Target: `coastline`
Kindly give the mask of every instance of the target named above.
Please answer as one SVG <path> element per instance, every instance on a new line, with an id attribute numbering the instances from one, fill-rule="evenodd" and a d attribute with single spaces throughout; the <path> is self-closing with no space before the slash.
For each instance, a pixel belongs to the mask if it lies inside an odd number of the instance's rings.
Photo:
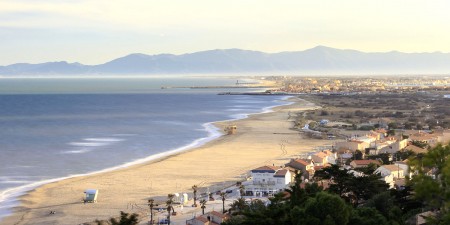
<path id="1" fill-rule="evenodd" d="M 312 107 L 311 103 L 298 99 L 292 104 L 272 107 L 260 113 L 250 115 L 245 118 L 239 118 L 211 123 L 219 130 L 231 122 L 238 126 L 238 134 L 227 136 L 216 136 L 211 130 L 208 137 L 196 140 L 209 139 L 212 135 L 212 140 L 200 144 L 177 152 L 170 151 L 170 155 L 161 156 L 128 165 L 122 166 L 113 170 L 101 171 L 86 175 L 80 175 L 40 186 L 21 197 L 21 205 L 15 208 L 13 214 L 1 220 L 0 224 L 32 224 L 56 224 L 76 224 L 116 216 L 120 210 L 127 211 L 129 204 L 144 205 L 147 197 L 165 196 L 169 193 L 178 192 L 190 192 L 190 187 L 195 184 L 201 187 L 208 187 L 217 183 L 238 180 L 240 175 L 256 166 L 264 164 L 275 164 L 279 165 L 290 156 L 294 156 L 298 153 L 309 151 L 316 146 L 327 142 L 322 140 L 308 140 L 308 146 L 294 146 L 295 142 L 303 144 L 298 135 L 285 135 L 281 137 L 277 133 L 294 133 L 290 128 L 292 123 L 287 120 L 288 111 L 304 110 Z M 99 203 L 82 205 L 83 190 L 89 188 L 100 188 Z M 278 145 L 281 141 L 289 143 L 288 151 L 281 152 Z M 50 209 L 59 213 L 48 216 Z M 242 152 L 243 147 L 250 152 Z M 268 154 L 259 154 L 263 151 Z"/>
<path id="2" fill-rule="evenodd" d="M 11 209 L 20 205 L 19 202 L 20 198 L 28 192 L 47 184 L 57 182 L 68 179 L 99 174 L 127 168 L 133 166 L 154 161 L 163 159 L 167 157 L 197 148 L 224 135 L 220 128 L 213 124 L 220 123 L 230 122 L 247 118 L 251 115 L 261 114 L 271 112 L 273 108 L 292 104 L 292 102 L 287 101 L 291 96 L 286 96 L 280 100 L 276 100 L 277 104 L 276 105 L 262 108 L 260 112 L 256 113 L 234 114 L 231 115 L 232 118 L 223 120 L 204 123 L 202 126 L 206 132 L 207 136 L 196 139 L 186 145 L 170 149 L 164 152 L 158 153 L 139 159 L 123 163 L 116 166 L 106 168 L 86 173 L 73 174 L 62 177 L 51 178 L 51 179 L 39 181 L 24 185 L 3 190 L 0 194 L 0 201 L 3 205 L 0 205 L 0 222 L 11 214 Z"/>

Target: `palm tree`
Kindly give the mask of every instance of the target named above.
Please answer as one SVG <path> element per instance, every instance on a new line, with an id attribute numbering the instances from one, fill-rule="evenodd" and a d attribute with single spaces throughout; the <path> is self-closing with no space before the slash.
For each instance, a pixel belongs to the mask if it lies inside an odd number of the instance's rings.
<path id="1" fill-rule="evenodd" d="M 173 194 L 168 194 L 168 201 L 167 199 L 166 203 L 168 214 L 168 224 L 170 225 L 170 221 L 171 211 L 175 212 L 174 209 L 173 205 L 174 201 L 173 198 L 176 196 Z"/>
<path id="2" fill-rule="evenodd" d="M 220 194 L 219 194 L 223 203 L 223 213 L 225 213 L 225 202 L 227 193 L 225 192 L 220 192 Z"/>
<path id="3" fill-rule="evenodd" d="M 206 207 L 206 203 L 207 203 L 206 199 L 202 199 L 201 201 L 200 199 L 200 204 L 202 209 L 202 213 L 204 216 L 204 211 Z"/>
<path id="4" fill-rule="evenodd" d="M 156 204 L 155 206 L 154 202 L 154 198 L 153 200 L 152 198 L 148 200 L 148 205 L 150 209 L 150 216 L 151 216 L 150 220 L 150 224 L 154 224 L 153 217 L 153 207 L 158 205 Z"/>
<path id="5" fill-rule="evenodd" d="M 244 193 L 245 189 L 245 186 L 241 184 L 239 187 L 240 195 L 241 197 L 245 195 L 245 191 Z"/>
<path id="6" fill-rule="evenodd" d="M 198 189 L 197 185 L 193 185 L 192 187 L 193 191 L 193 196 L 194 202 L 193 207 L 197 207 L 196 201 L 197 199 L 197 189 Z"/>

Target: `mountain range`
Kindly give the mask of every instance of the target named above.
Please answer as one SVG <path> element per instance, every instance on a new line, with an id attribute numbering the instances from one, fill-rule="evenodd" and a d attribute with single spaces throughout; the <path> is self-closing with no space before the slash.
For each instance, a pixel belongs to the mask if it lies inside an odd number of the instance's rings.
<path id="1" fill-rule="evenodd" d="M 37 64 L 19 63 L 6 66 L 0 66 L 0 75 L 72 75 L 95 74 L 216 74 L 241 73 L 286 73 L 290 75 L 312 73 L 323 74 L 350 74 L 367 73 L 371 74 L 378 73 L 387 74 L 391 73 L 414 74 L 450 74 L 450 53 L 435 52 L 431 53 L 404 53 L 395 51 L 370 53 L 353 50 L 343 50 L 322 46 L 318 46 L 311 49 L 300 51 L 273 53 L 236 49 L 212 50 L 179 55 L 167 54 L 152 55 L 140 54 L 132 54 L 98 65 L 85 65 L 78 63 L 69 63 L 65 61 L 57 62 L 49 62 Z"/>

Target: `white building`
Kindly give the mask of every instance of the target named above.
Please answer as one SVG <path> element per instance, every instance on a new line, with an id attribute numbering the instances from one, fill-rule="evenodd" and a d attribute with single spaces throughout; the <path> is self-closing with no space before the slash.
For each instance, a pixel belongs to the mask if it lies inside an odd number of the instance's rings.
<path id="1" fill-rule="evenodd" d="M 284 190 L 291 182 L 291 174 L 289 170 L 271 166 L 264 166 L 251 170 L 251 174 L 252 180 L 248 182 L 244 182 L 245 187 L 246 195 L 257 196 L 271 196 L 274 194 Z"/>
<path id="2" fill-rule="evenodd" d="M 380 174 L 382 178 L 390 187 L 391 188 L 393 188 L 395 183 L 395 180 L 400 179 L 404 179 L 404 172 L 402 168 L 398 165 L 385 165 L 381 166 L 374 171 L 375 174 Z"/>

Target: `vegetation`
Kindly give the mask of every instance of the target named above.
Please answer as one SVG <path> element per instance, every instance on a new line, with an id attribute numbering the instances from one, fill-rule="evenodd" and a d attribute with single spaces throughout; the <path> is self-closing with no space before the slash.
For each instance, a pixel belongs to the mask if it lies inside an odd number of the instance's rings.
<path id="1" fill-rule="evenodd" d="M 154 223 L 153 218 L 153 207 L 158 205 L 154 204 L 154 199 L 150 199 L 148 200 L 148 204 L 150 211 L 150 224 L 153 224 Z"/>
<path id="2" fill-rule="evenodd" d="M 111 218 L 107 224 L 116 225 L 136 225 L 139 223 L 138 216 L 138 215 L 134 213 L 132 214 L 131 215 L 122 211 L 119 213 L 121 214 L 119 220 L 118 220 L 115 218 Z M 102 221 L 96 220 L 97 225 L 106 224 L 102 222 Z"/>
<path id="3" fill-rule="evenodd" d="M 226 192 L 220 192 L 220 194 L 219 194 L 221 198 L 223 204 L 223 208 L 222 212 L 225 213 L 225 202 L 227 194 Z"/>
<path id="4" fill-rule="evenodd" d="M 201 206 L 202 212 L 203 216 L 205 212 L 206 211 L 204 211 L 206 207 L 207 200 L 203 199 L 201 200 L 199 201 L 201 202 L 199 202 Z"/>
<path id="5" fill-rule="evenodd" d="M 197 185 L 193 185 L 192 187 L 193 191 L 193 196 L 194 202 L 193 207 L 197 207 L 196 201 L 197 199 L 197 193 L 198 189 Z"/>
<path id="6" fill-rule="evenodd" d="M 170 225 L 171 211 L 174 213 L 175 213 L 173 205 L 174 201 L 173 198 L 174 200 L 175 195 L 173 194 L 168 194 L 168 198 L 166 202 L 166 204 L 168 215 L 167 220 L 168 218 L 168 224 Z"/>

